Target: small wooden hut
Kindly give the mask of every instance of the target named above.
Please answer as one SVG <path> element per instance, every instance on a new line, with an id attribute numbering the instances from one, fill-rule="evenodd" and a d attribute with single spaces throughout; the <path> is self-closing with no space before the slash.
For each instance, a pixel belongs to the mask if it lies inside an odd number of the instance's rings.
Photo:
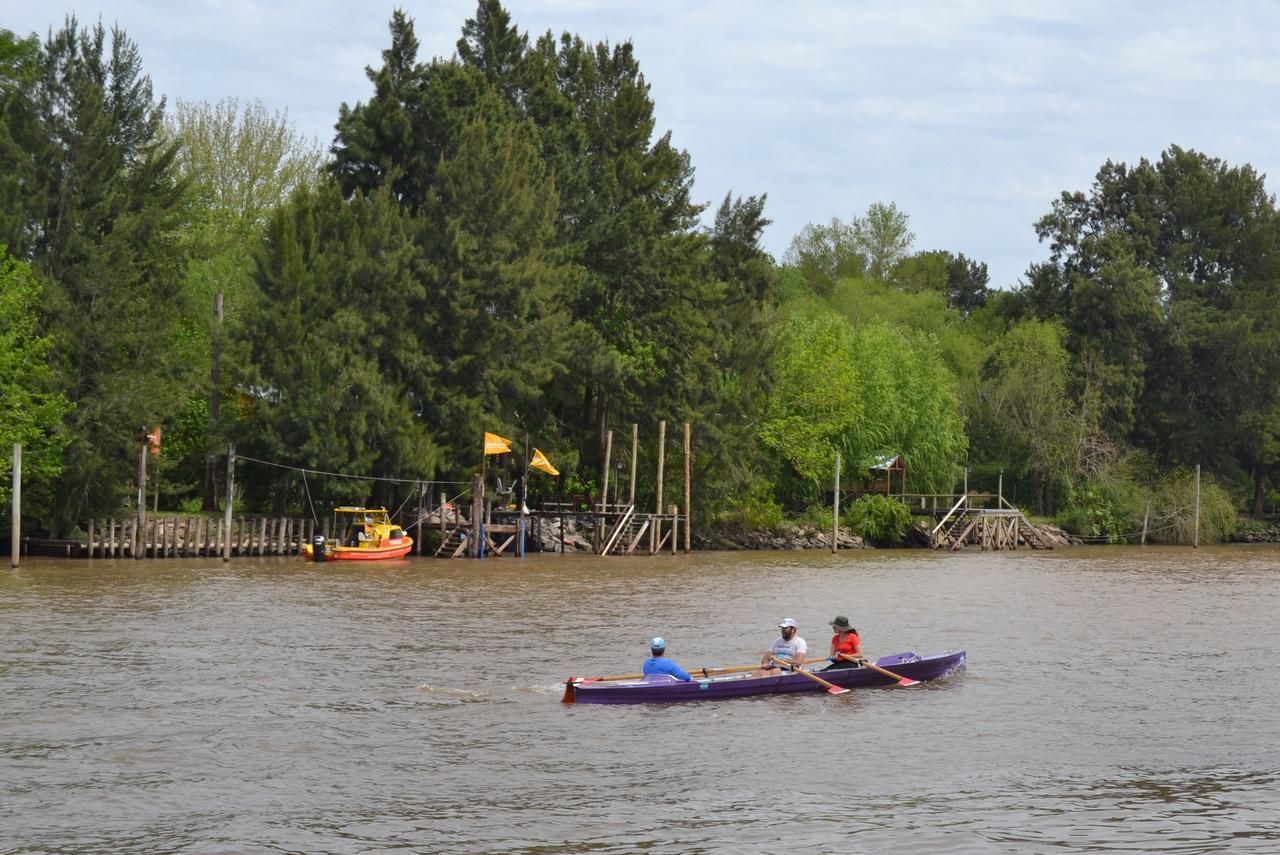
<path id="1" fill-rule="evenodd" d="M 867 483 L 866 493 L 883 493 L 887 496 L 894 493 L 893 488 L 896 474 L 898 495 L 906 495 L 907 473 L 906 465 L 900 455 L 887 455 L 875 460 L 867 467 L 870 477 Z"/>

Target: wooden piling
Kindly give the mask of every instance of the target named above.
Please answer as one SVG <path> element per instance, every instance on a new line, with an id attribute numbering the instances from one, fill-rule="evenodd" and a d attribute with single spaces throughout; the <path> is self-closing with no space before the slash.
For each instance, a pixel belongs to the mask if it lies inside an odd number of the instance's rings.
<path id="1" fill-rule="evenodd" d="M 234 487 L 235 461 L 235 446 L 232 442 L 228 448 L 227 473 L 227 490 L 224 513 L 224 525 L 226 533 L 226 540 L 223 547 L 222 554 L 223 564 L 228 563 L 231 552 L 231 545 L 230 547 L 232 523 Z"/>
<path id="2" fill-rule="evenodd" d="M 20 562 L 21 540 L 21 483 L 22 447 L 20 443 L 13 444 L 12 492 L 11 523 L 11 568 L 17 568 Z"/>
<path id="3" fill-rule="evenodd" d="M 672 519 L 671 544 L 671 553 L 673 556 L 677 554 L 677 546 L 679 527 L 679 520 L 680 518 L 678 506 L 672 505 L 669 509 Z"/>
<path id="4" fill-rule="evenodd" d="M 89 519 L 87 529 L 87 557 L 92 560 L 95 556 L 94 552 L 95 546 L 95 532 L 94 519 Z"/>
<path id="5" fill-rule="evenodd" d="M 484 484 L 482 475 L 477 474 L 473 476 L 471 530 L 466 551 L 469 558 L 482 558 L 482 551 L 480 547 L 480 541 L 482 529 L 482 517 L 484 510 Z"/>
<path id="6" fill-rule="evenodd" d="M 684 488 L 683 492 L 684 508 L 684 535 L 683 550 L 685 554 L 691 553 L 691 425 L 688 421 L 683 424 L 684 432 Z"/>
<path id="7" fill-rule="evenodd" d="M 1201 476 L 1201 466 L 1197 463 L 1195 471 L 1195 506 L 1194 517 L 1193 540 L 1193 548 L 1198 548 L 1198 540 L 1200 516 Z"/>
<path id="8" fill-rule="evenodd" d="M 417 482 L 418 502 L 418 506 L 415 536 L 415 542 L 416 554 L 420 557 L 423 553 L 423 534 L 424 506 L 426 494 L 426 489 L 422 482 Z"/>
<path id="9" fill-rule="evenodd" d="M 657 465 L 655 517 L 651 531 L 650 555 L 656 554 L 661 545 L 661 516 L 663 512 L 664 463 L 665 451 L 665 439 L 666 421 L 662 419 L 659 423 L 659 431 Z"/>
<path id="10" fill-rule="evenodd" d="M 835 458 L 833 504 L 833 525 L 831 547 L 832 554 L 836 554 L 838 550 L 839 516 L 840 483 L 841 465 L 841 454 L 837 450 Z"/>
<path id="11" fill-rule="evenodd" d="M 635 500 L 636 484 L 638 453 L 638 423 L 633 423 L 633 439 L 631 456 L 630 487 L 629 493 L 630 493 L 629 503 L 634 506 Z"/>
<path id="12" fill-rule="evenodd" d="M 139 528 L 145 526 L 146 514 L 146 462 L 148 450 L 148 443 L 144 440 L 141 447 L 140 455 L 138 493 L 137 518 L 133 530 L 133 536 L 130 540 L 131 546 L 131 557 L 139 560 L 142 556 L 138 549 Z M 141 533 L 145 536 L 145 527 Z"/>

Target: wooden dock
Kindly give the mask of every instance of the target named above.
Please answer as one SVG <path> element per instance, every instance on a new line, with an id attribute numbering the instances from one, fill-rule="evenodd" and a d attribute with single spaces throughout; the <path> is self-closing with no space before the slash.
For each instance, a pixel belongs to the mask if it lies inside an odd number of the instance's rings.
<path id="1" fill-rule="evenodd" d="M 1000 495 L 970 493 L 962 495 L 939 519 L 930 532 L 930 544 L 933 549 L 949 549 L 955 551 L 966 545 L 977 545 L 983 550 L 1015 550 L 1023 546 L 1035 549 L 1052 549 L 1053 547 L 1019 509 L 1008 502 Z M 996 507 L 990 507 L 984 503 L 992 498 L 996 498 Z"/>

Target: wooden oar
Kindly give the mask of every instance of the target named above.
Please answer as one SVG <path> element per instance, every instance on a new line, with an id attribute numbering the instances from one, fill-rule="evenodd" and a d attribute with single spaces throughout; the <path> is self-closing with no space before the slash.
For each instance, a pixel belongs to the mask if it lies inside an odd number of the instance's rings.
<path id="1" fill-rule="evenodd" d="M 605 681 L 614 681 L 637 680 L 643 679 L 646 675 L 642 674 L 614 675 L 588 678 L 576 677 L 568 678 L 565 682 L 566 688 L 561 702 L 568 703 L 573 703 L 573 686 L 578 684 Z M 723 667 L 721 668 L 708 668 L 704 667 L 688 672 L 697 679 L 698 674 L 705 678 L 715 675 L 744 672 L 758 670 L 760 666 L 756 664 L 751 665 Z"/>
<path id="2" fill-rule="evenodd" d="M 797 666 L 791 671 L 794 673 L 799 673 L 820 684 L 826 687 L 829 694 L 843 694 L 849 692 L 850 690 L 836 685 L 827 681 L 808 671 Z"/>
<path id="3" fill-rule="evenodd" d="M 840 654 L 841 658 L 845 659 L 852 662 L 861 662 L 862 665 L 898 681 L 898 685 L 907 686 L 917 685 L 919 681 L 905 677 L 883 668 L 865 659 L 860 660 L 847 654 Z"/>

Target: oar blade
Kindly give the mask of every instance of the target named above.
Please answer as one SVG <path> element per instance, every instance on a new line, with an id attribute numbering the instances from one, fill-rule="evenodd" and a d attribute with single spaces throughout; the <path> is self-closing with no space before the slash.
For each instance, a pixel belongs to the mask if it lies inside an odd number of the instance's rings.
<path id="1" fill-rule="evenodd" d="M 920 681 L 911 679 L 909 678 L 903 677 L 897 684 L 904 687 L 918 685 Z"/>
<path id="2" fill-rule="evenodd" d="M 831 688 L 827 689 L 827 693 L 831 694 L 836 695 L 847 693 L 850 691 L 849 689 L 834 685 L 832 685 Z"/>

